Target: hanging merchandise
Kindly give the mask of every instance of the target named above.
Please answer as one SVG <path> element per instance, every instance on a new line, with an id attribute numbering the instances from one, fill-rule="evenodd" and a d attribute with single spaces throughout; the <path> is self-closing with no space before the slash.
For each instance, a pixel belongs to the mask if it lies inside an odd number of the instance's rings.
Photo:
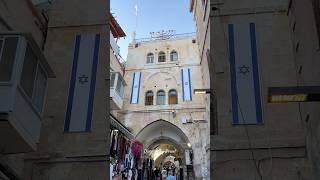
<path id="1" fill-rule="evenodd" d="M 117 129 L 113 129 L 111 132 L 111 142 L 110 153 L 111 155 L 110 160 L 111 164 L 110 165 L 110 172 L 111 176 L 110 177 L 111 179 L 122 178 L 128 179 L 130 174 L 131 178 L 134 174 L 134 168 L 135 170 L 134 161 L 134 156 L 132 153 L 131 146 L 131 142 L 125 134 Z"/>
<path id="2" fill-rule="evenodd" d="M 120 123 L 117 119 L 113 117 L 112 119 L 110 135 L 111 139 L 111 145 L 109 150 L 110 152 L 110 179 L 135 179 L 138 175 L 137 165 L 140 158 L 142 149 L 142 144 L 136 140 L 132 145 L 132 138 L 134 137 L 128 129 Z"/>
<path id="3" fill-rule="evenodd" d="M 141 156 L 142 151 L 143 147 L 143 144 L 138 141 L 134 141 L 132 145 L 132 152 L 136 159 L 137 158 L 139 159 Z"/>

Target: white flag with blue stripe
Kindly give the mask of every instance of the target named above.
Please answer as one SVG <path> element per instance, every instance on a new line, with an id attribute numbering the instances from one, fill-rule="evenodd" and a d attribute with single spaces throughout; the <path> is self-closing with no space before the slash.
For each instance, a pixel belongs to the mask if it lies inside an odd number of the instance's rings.
<path id="1" fill-rule="evenodd" d="M 100 40 L 100 34 L 83 34 L 76 36 L 73 61 L 72 64 L 71 77 L 69 85 L 69 90 L 64 130 L 67 132 L 74 132 L 89 131 L 91 128 L 94 100 L 96 81 L 96 77 L 98 61 L 98 57 Z"/>
<path id="2" fill-rule="evenodd" d="M 257 54 L 256 42 L 256 38 L 255 23 L 246 24 L 229 24 L 228 28 L 229 34 L 229 49 L 230 71 L 231 89 L 232 101 L 233 123 L 236 124 L 251 124 L 262 123 L 262 115 L 261 98 L 259 76 L 259 72 Z"/>
<path id="3" fill-rule="evenodd" d="M 191 72 L 190 68 L 185 68 L 181 69 L 181 74 L 182 86 L 182 90 L 183 100 L 186 101 L 192 101 L 192 90 L 191 86 L 192 88 L 191 79 Z"/>
<path id="4" fill-rule="evenodd" d="M 130 100 L 130 104 L 138 104 L 139 102 L 140 85 L 141 77 L 141 72 L 134 72 L 133 75 L 132 82 L 131 95 Z"/>

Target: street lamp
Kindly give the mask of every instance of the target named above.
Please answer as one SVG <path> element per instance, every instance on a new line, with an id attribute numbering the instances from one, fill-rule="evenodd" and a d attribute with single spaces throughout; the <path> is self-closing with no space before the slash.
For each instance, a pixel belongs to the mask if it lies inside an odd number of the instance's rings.
<path id="1" fill-rule="evenodd" d="M 211 94 L 212 92 L 212 90 L 210 89 L 194 89 L 194 94 Z"/>
<path id="2" fill-rule="evenodd" d="M 190 149 L 191 145 L 190 142 L 189 144 L 188 142 L 187 145 Z"/>
<path id="3" fill-rule="evenodd" d="M 298 102 L 305 102 L 320 101 L 320 86 L 301 86 L 297 87 L 270 87 L 268 91 L 268 101 L 271 103 L 279 103 Z"/>

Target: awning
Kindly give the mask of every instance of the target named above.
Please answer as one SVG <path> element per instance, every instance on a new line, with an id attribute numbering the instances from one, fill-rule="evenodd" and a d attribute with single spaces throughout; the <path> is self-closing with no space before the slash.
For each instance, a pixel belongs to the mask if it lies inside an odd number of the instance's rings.
<path id="1" fill-rule="evenodd" d="M 110 22 L 109 20 L 110 24 L 110 29 L 112 33 L 114 38 L 118 38 L 125 37 L 126 35 L 125 33 L 114 17 L 110 12 Z"/>
<path id="2" fill-rule="evenodd" d="M 131 133 L 129 129 L 128 129 L 120 122 L 111 114 L 110 115 L 110 124 L 113 128 L 117 129 L 122 133 L 128 138 L 130 139 L 134 139 L 134 135 Z"/>

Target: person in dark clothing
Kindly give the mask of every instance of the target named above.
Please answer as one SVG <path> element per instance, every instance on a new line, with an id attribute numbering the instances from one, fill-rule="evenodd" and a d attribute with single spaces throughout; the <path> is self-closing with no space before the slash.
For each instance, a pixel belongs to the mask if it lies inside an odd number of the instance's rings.
<path id="1" fill-rule="evenodd" d="M 156 167 L 155 171 L 154 172 L 156 180 L 158 180 L 160 176 L 160 169 Z"/>

